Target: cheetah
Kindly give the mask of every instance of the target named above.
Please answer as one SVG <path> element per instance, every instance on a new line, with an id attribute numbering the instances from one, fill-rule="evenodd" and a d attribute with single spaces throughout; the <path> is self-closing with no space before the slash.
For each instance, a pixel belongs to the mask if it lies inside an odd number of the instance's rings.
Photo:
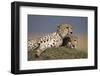
<path id="1" fill-rule="evenodd" d="M 78 37 L 76 36 L 66 36 L 63 40 L 62 46 L 64 46 L 68 48 L 75 48 L 76 50 L 78 43 Z"/>
<path id="2" fill-rule="evenodd" d="M 32 48 L 35 49 L 36 49 L 36 56 L 39 57 L 40 57 L 41 53 L 43 52 L 48 48 L 54 47 L 58 47 L 62 45 L 63 40 L 67 35 L 71 35 L 72 33 L 72 25 L 68 24 L 61 24 L 57 26 L 57 28 L 56 32 L 51 33 L 43 37 L 42 37 L 39 39 L 34 43 L 31 41 L 28 42 L 28 46 L 30 49 L 30 46 L 32 50 Z"/>

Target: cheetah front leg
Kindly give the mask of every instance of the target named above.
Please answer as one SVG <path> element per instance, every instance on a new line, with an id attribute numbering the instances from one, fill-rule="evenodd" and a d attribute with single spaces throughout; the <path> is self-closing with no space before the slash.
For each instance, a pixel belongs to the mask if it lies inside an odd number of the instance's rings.
<path id="1" fill-rule="evenodd" d="M 36 54 L 36 57 L 40 57 L 41 54 L 43 50 L 37 49 L 36 52 L 35 56 Z"/>
<path id="2" fill-rule="evenodd" d="M 40 45 L 40 46 L 36 51 L 36 57 L 40 57 L 41 55 L 47 48 L 46 46 Z"/>

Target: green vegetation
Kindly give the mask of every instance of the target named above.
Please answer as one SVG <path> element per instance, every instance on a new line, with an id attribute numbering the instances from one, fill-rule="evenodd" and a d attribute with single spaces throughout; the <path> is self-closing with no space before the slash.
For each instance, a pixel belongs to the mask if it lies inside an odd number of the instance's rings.
<path id="1" fill-rule="evenodd" d="M 29 51 L 28 54 L 28 59 L 29 61 L 36 60 L 47 60 L 60 59 L 78 59 L 87 58 L 88 56 L 87 51 L 83 50 L 71 49 L 72 48 L 60 47 L 58 48 L 51 48 L 47 49 L 43 52 L 39 58 L 35 57 L 35 55 L 36 51 L 34 50 Z"/>

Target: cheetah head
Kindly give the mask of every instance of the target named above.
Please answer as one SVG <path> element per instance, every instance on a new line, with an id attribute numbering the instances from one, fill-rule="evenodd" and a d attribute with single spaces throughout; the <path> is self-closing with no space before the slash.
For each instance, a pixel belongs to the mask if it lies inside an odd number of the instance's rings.
<path id="1" fill-rule="evenodd" d="M 71 35 L 72 33 L 72 25 L 68 24 L 61 24 L 57 26 L 57 31 L 59 35 L 63 38 L 68 35 Z"/>
<path id="2" fill-rule="evenodd" d="M 67 36 L 69 37 L 65 37 L 63 40 L 63 46 L 67 46 L 69 48 L 77 48 L 78 42 L 78 37 L 74 36 Z"/>

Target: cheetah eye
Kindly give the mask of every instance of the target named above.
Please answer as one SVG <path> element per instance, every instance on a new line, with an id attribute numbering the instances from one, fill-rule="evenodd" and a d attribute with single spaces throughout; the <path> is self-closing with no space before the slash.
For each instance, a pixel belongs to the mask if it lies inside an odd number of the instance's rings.
<path id="1" fill-rule="evenodd" d="M 75 39 L 74 41 L 76 41 Z"/>
<path id="2" fill-rule="evenodd" d="M 70 27 L 65 27 L 68 29 Z"/>

